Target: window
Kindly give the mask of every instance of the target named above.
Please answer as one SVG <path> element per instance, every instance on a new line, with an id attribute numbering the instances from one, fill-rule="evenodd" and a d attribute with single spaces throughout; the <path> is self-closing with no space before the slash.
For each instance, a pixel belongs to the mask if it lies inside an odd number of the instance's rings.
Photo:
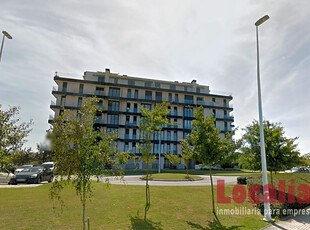
<path id="1" fill-rule="evenodd" d="M 137 116 L 133 116 L 133 122 L 136 126 L 137 122 Z"/>
<path id="2" fill-rule="evenodd" d="M 79 97 L 78 100 L 77 106 L 80 107 L 82 104 L 82 97 Z"/>
<path id="3" fill-rule="evenodd" d="M 192 129 L 192 120 L 184 120 L 184 128 L 187 129 Z"/>
<path id="4" fill-rule="evenodd" d="M 125 129 L 125 139 L 129 139 L 129 129 Z"/>
<path id="5" fill-rule="evenodd" d="M 175 118 L 173 124 L 174 122 L 174 128 L 177 128 L 178 126 L 177 118 L 176 120 Z"/>
<path id="6" fill-rule="evenodd" d="M 177 141 L 177 131 L 174 131 L 174 136 L 173 140 L 176 141 Z"/>
<path id="7" fill-rule="evenodd" d="M 155 88 L 160 88 L 160 83 L 155 83 Z"/>
<path id="8" fill-rule="evenodd" d="M 183 111 L 184 115 L 183 113 L 184 117 L 193 117 L 193 108 L 189 108 L 185 107 Z"/>
<path id="9" fill-rule="evenodd" d="M 171 85 L 169 86 L 171 90 L 176 90 L 176 85 Z"/>
<path id="10" fill-rule="evenodd" d="M 62 92 L 67 92 L 67 82 L 63 82 Z"/>
<path id="11" fill-rule="evenodd" d="M 117 101 L 108 101 L 108 111 L 117 111 L 118 113 L 119 109 L 119 102 Z"/>
<path id="12" fill-rule="evenodd" d="M 111 127 L 107 128 L 107 132 L 116 132 L 117 133 L 118 132 L 118 128 L 109 128 Z"/>
<path id="13" fill-rule="evenodd" d="M 184 91 L 187 91 L 188 90 L 187 86 L 184 86 Z"/>
<path id="14" fill-rule="evenodd" d="M 174 114 L 172 115 L 177 116 L 178 114 L 177 107 L 174 107 Z"/>
<path id="15" fill-rule="evenodd" d="M 216 115 L 216 110 L 214 108 L 212 111 L 214 118 Z"/>
<path id="16" fill-rule="evenodd" d="M 104 77 L 98 77 L 98 81 L 99 83 L 103 83 L 104 81 Z"/>
<path id="17" fill-rule="evenodd" d="M 196 88 L 196 92 L 199 93 L 200 93 L 200 88 Z"/>
<path id="18" fill-rule="evenodd" d="M 135 85 L 135 81 L 133 80 L 128 80 L 128 85 Z"/>
<path id="19" fill-rule="evenodd" d="M 131 104 L 129 103 L 127 103 L 126 110 L 126 112 L 130 112 L 130 110 Z"/>
<path id="20" fill-rule="evenodd" d="M 61 98 L 60 105 L 63 106 L 65 105 L 66 101 L 66 96 L 61 96 Z"/>
<path id="21" fill-rule="evenodd" d="M 226 107 L 227 107 L 227 102 L 225 98 L 223 101 L 223 106 Z"/>
<path id="22" fill-rule="evenodd" d="M 138 90 L 135 90 L 134 97 L 136 99 L 138 99 Z"/>
<path id="23" fill-rule="evenodd" d="M 145 82 L 145 87 L 151 87 L 151 82 Z"/>
<path id="24" fill-rule="evenodd" d="M 100 101 L 95 104 L 102 109 L 103 109 L 103 101 L 101 99 Z M 82 99 L 82 98 L 81 97 L 81 99 Z"/>
<path id="25" fill-rule="evenodd" d="M 170 142 L 171 138 L 171 132 L 169 131 L 167 131 L 167 140 L 169 140 Z"/>
<path id="26" fill-rule="evenodd" d="M 156 92 L 156 101 L 162 101 L 162 92 Z"/>
<path id="27" fill-rule="evenodd" d="M 171 153 L 171 149 L 170 144 L 167 144 L 167 153 Z"/>
<path id="28" fill-rule="evenodd" d="M 176 102 L 180 101 L 178 99 L 178 94 L 175 94 L 175 102 Z"/>
<path id="29" fill-rule="evenodd" d="M 170 102 L 172 102 L 172 93 L 169 93 L 168 100 Z"/>
<path id="30" fill-rule="evenodd" d="M 137 129 L 133 129 L 133 132 L 132 139 L 137 139 L 136 130 Z"/>
<path id="31" fill-rule="evenodd" d="M 135 153 L 136 153 L 136 143 L 134 141 L 132 144 L 132 152 Z"/>
<path id="32" fill-rule="evenodd" d="M 108 124 L 117 125 L 119 124 L 119 116 L 117 115 L 112 114 L 108 114 Z"/>
<path id="33" fill-rule="evenodd" d="M 120 97 L 120 88 L 112 88 L 112 86 L 109 90 L 109 96 L 112 97 Z"/>
<path id="34" fill-rule="evenodd" d="M 83 94 L 84 84 L 80 84 L 79 87 L 79 94 Z"/>
<path id="35" fill-rule="evenodd" d="M 177 144 L 174 144 L 173 147 L 173 154 L 177 154 Z"/>
<path id="36" fill-rule="evenodd" d="M 146 109 L 151 110 L 151 104 L 142 104 L 143 109 L 144 108 L 148 108 Z"/>
<path id="37" fill-rule="evenodd" d="M 95 95 L 100 96 L 104 96 L 104 88 L 100 87 L 96 87 L 95 94 Z"/>
<path id="38" fill-rule="evenodd" d="M 124 149 L 124 151 L 128 151 L 129 149 L 129 143 L 127 142 L 125 142 Z"/>
<path id="39" fill-rule="evenodd" d="M 118 78 L 114 78 L 114 83 L 117 84 L 118 84 Z"/>
<path id="40" fill-rule="evenodd" d="M 145 99 L 148 100 L 152 100 L 152 91 L 146 91 L 145 94 Z"/>
<path id="41" fill-rule="evenodd" d="M 212 98 L 212 102 L 216 103 L 214 102 L 216 102 L 215 98 Z"/>
<path id="42" fill-rule="evenodd" d="M 202 97 L 197 97 L 197 104 L 200 105 L 204 105 L 204 102 Z"/>
<path id="43" fill-rule="evenodd" d="M 127 98 L 131 98 L 131 89 L 128 89 L 127 92 Z"/>
<path id="44" fill-rule="evenodd" d="M 132 112 L 137 113 L 137 103 L 134 103 L 134 111 Z"/>
<path id="45" fill-rule="evenodd" d="M 185 95 L 184 98 L 184 102 L 188 104 L 193 104 L 193 96 L 191 95 Z"/>
<path id="46" fill-rule="evenodd" d="M 190 132 L 184 132 L 183 137 L 184 139 L 188 138 L 186 137 L 191 134 Z"/>

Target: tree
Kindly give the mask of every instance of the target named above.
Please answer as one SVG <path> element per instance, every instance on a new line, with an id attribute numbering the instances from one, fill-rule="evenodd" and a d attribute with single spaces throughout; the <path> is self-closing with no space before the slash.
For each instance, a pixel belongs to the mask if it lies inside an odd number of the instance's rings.
<path id="1" fill-rule="evenodd" d="M 271 173 L 271 182 L 273 185 L 273 172 L 275 173 L 278 171 L 289 169 L 300 164 L 300 154 L 297 148 L 297 144 L 295 143 L 298 138 L 289 138 L 285 137 L 284 127 L 279 123 L 273 123 L 268 121 L 264 121 L 263 124 L 265 140 L 265 148 L 266 154 L 267 168 Z M 254 170 L 258 170 L 261 169 L 261 161 L 260 138 L 260 134 L 258 121 L 254 120 L 251 125 L 249 125 L 244 129 L 245 133 L 242 138 L 241 157 L 240 155 L 239 162 L 242 167 Z"/>
<path id="2" fill-rule="evenodd" d="M 142 137 L 141 143 L 138 146 L 142 154 L 141 158 L 146 164 L 146 188 L 145 192 L 146 196 L 146 202 L 145 207 L 144 220 L 146 220 L 147 215 L 147 211 L 149 210 L 151 202 L 150 198 L 149 179 L 149 167 L 152 162 L 155 158 L 155 154 L 151 154 L 152 144 L 151 140 L 154 135 L 155 131 L 161 131 L 164 125 L 166 125 L 169 123 L 169 119 L 166 118 L 169 113 L 168 107 L 169 103 L 164 102 L 160 104 L 157 104 L 153 110 L 146 108 L 141 107 L 141 118 L 139 123 L 139 127 Z"/>
<path id="3" fill-rule="evenodd" d="M 165 156 L 169 161 L 171 164 L 176 166 L 176 167 L 180 164 L 180 160 L 181 160 L 179 156 L 180 155 L 172 154 L 165 154 Z"/>
<path id="4" fill-rule="evenodd" d="M 14 166 L 12 160 L 12 154 L 22 150 L 23 145 L 26 140 L 25 138 L 30 134 L 31 130 L 30 126 L 33 124 L 32 121 L 20 123 L 20 118 L 15 117 L 19 115 L 20 107 L 10 107 L 7 111 L 1 110 L 1 103 L 0 105 L 0 168 L 13 168 Z"/>
<path id="5" fill-rule="evenodd" d="M 194 115 L 197 120 L 193 120 L 193 128 L 190 135 L 187 136 L 188 142 L 192 145 L 193 149 L 193 158 L 198 161 L 201 162 L 202 166 L 208 166 L 209 168 L 211 184 L 212 198 L 212 206 L 214 215 L 216 215 L 215 211 L 214 198 L 214 192 L 212 176 L 212 167 L 218 164 L 222 157 L 230 151 L 232 145 L 230 141 L 232 134 L 227 134 L 225 138 L 221 138 L 219 135 L 221 131 L 215 127 L 215 119 L 212 114 L 210 117 L 204 115 L 203 107 L 202 106 L 197 109 Z"/>
<path id="6" fill-rule="evenodd" d="M 52 144 L 52 149 L 55 154 L 54 159 L 56 166 L 54 172 L 56 176 L 50 191 L 50 197 L 61 201 L 60 192 L 66 184 L 72 184 L 80 198 L 83 208 L 83 229 L 86 229 L 86 205 L 87 199 L 91 197 L 93 189 L 91 182 L 92 176 L 96 176 L 98 181 L 101 176 L 116 173 L 105 166 L 110 164 L 115 169 L 121 169 L 118 165 L 125 163 L 128 156 L 128 153 L 117 153 L 115 140 L 117 137 L 116 133 L 109 133 L 100 131 L 94 127 L 96 113 L 101 110 L 96 104 L 98 99 L 90 98 L 85 101 L 78 112 L 78 116 L 67 110 L 60 116 L 54 120 L 51 132 Z"/>
<path id="7" fill-rule="evenodd" d="M 36 160 L 40 163 L 42 163 L 46 162 L 53 161 L 53 158 L 54 154 L 51 150 L 50 146 L 46 144 L 42 143 L 38 144 L 37 145 L 37 149 L 38 151 L 36 155 Z"/>
<path id="8" fill-rule="evenodd" d="M 181 155 L 183 159 L 185 168 L 186 168 L 187 176 L 188 177 L 189 177 L 188 173 L 189 165 L 190 160 L 193 158 L 193 152 L 194 150 L 192 145 L 190 144 L 188 139 L 187 138 L 182 140 L 181 141 L 181 147 L 182 153 Z"/>

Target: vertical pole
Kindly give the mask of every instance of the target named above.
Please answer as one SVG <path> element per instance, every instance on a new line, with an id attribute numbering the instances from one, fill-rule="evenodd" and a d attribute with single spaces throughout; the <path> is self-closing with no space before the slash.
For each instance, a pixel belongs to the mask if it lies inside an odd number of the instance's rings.
<path id="1" fill-rule="evenodd" d="M 1 63 L 1 59 L 3 48 L 5 36 L 3 33 L 2 45 L 1 43 L 0 57 L 0 61 Z"/>
<path id="2" fill-rule="evenodd" d="M 260 74 L 259 59 L 259 51 L 258 30 L 258 26 L 256 26 L 256 30 L 257 48 L 257 73 L 258 93 L 258 104 L 259 114 L 260 132 L 260 136 L 261 156 L 262 169 L 263 189 L 263 197 L 265 197 L 269 200 L 267 204 L 264 199 L 264 214 L 265 218 L 269 223 L 271 220 L 270 210 L 269 195 L 268 181 L 267 174 L 266 158 L 265 145 L 263 127 L 262 102 L 261 95 Z"/>

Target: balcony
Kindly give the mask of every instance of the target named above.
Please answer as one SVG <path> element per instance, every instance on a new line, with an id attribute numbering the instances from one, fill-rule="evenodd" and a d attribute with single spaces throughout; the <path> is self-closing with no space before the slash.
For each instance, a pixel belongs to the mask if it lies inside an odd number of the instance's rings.
<path id="1" fill-rule="evenodd" d="M 104 124 L 104 122 L 103 118 L 99 117 L 95 118 L 94 122 L 95 120 L 95 124 Z"/>
<path id="2" fill-rule="evenodd" d="M 126 108 L 126 112 L 129 113 L 138 113 L 138 109 L 136 108 Z"/>
<path id="3" fill-rule="evenodd" d="M 132 122 L 126 121 L 125 125 L 128 126 L 137 126 L 137 122 Z"/>
<path id="4" fill-rule="evenodd" d="M 205 102 L 203 101 L 198 101 L 197 99 L 197 105 L 205 105 Z"/>
<path id="5" fill-rule="evenodd" d="M 225 114 L 224 119 L 228 120 L 232 120 L 233 121 L 234 120 L 234 116 L 230 115 L 226 115 Z"/>
<path id="6" fill-rule="evenodd" d="M 185 99 L 184 102 L 186 104 L 194 104 L 194 101 L 192 100 Z"/>
<path id="7" fill-rule="evenodd" d="M 226 132 L 231 132 L 232 130 L 232 128 L 230 127 L 225 127 L 224 130 Z"/>
<path id="8" fill-rule="evenodd" d="M 104 91 L 99 90 L 95 90 L 94 94 L 97 96 L 105 96 L 105 95 Z"/>

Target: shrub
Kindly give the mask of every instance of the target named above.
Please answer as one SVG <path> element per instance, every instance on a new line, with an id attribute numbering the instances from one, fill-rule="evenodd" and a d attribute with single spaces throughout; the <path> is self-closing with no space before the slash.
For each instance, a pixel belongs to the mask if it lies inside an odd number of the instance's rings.
<path id="1" fill-rule="evenodd" d="M 275 194 L 276 192 L 276 203 L 272 203 L 270 204 L 271 214 L 272 217 L 281 217 L 294 214 L 294 210 L 302 209 L 308 206 L 309 206 L 310 202 L 308 203 L 298 203 L 296 195 L 294 198 L 295 203 L 288 203 L 288 199 L 289 195 L 286 191 L 285 194 L 285 203 L 279 203 L 279 195 L 282 195 L 283 192 L 276 189 Z M 247 185 L 249 189 L 253 184 L 257 184 L 260 185 L 260 194 L 264 194 L 263 193 L 262 179 L 261 176 L 253 176 L 252 178 L 248 178 Z M 264 213 L 264 204 L 262 199 L 261 198 L 261 202 L 257 204 L 255 204 L 262 214 Z M 249 192 L 248 196 L 253 198 L 255 194 Z M 308 194 L 308 197 L 310 197 L 310 194 Z"/>
<path id="2" fill-rule="evenodd" d="M 237 178 L 237 183 L 239 184 L 246 185 L 247 183 L 247 178 L 242 176 L 241 178 L 241 176 Z"/>

